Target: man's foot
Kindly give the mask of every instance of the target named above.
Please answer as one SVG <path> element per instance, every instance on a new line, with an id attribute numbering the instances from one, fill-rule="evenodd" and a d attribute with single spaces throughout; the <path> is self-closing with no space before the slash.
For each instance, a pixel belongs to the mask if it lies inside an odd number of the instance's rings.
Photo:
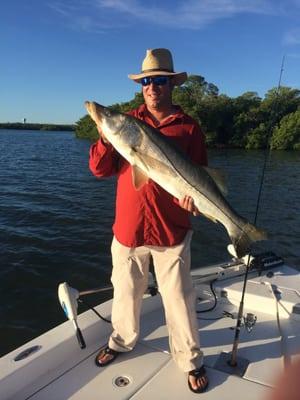
<path id="1" fill-rule="evenodd" d="M 95 358 L 95 362 L 98 367 L 102 367 L 106 366 L 115 360 L 116 358 L 119 354 L 119 352 L 109 348 L 108 345 L 106 347 L 102 348 Z"/>
<path id="2" fill-rule="evenodd" d="M 204 392 L 207 388 L 209 383 L 204 366 L 201 366 L 201 367 L 191 371 L 188 374 L 188 383 L 190 390 L 194 392 L 195 393 L 200 393 Z"/>

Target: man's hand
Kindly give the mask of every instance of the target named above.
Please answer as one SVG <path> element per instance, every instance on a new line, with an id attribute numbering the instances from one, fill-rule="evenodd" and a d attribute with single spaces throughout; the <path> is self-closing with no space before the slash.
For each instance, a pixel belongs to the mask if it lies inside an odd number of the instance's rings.
<path id="1" fill-rule="evenodd" d="M 104 143 L 109 143 L 109 142 L 106 138 L 101 129 L 98 125 L 96 125 L 100 138 L 102 139 Z"/>
<path id="2" fill-rule="evenodd" d="M 186 195 L 184 198 L 179 200 L 179 205 L 184 209 L 192 213 L 193 213 L 194 216 L 198 216 L 201 214 L 198 209 L 194 204 L 194 201 L 192 197 Z"/>

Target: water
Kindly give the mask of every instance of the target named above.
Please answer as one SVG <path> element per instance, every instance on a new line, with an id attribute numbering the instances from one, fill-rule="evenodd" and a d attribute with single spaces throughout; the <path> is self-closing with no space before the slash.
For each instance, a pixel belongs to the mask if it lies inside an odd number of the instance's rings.
<path id="1" fill-rule="evenodd" d="M 65 280 L 72 286 L 82 290 L 110 284 L 111 260 L 110 256 L 111 228 L 114 212 L 114 179 L 97 180 L 88 170 L 89 141 L 77 140 L 71 132 L 10 131 L 1 130 L 0 135 L 0 182 L 1 186 L 0 209 L 0 356 L 8 352 L 65 320 L 64 316 L 57 299 L 57 285 Z M 264 250 L 269 248 L 300 269 L 300 153 L 273 152 L 268 163 L 257 224 L 268 231 L 270 240 L 259 247 Z M 254 221 L 256 203 L 261 175 L 264 153 L 235 150 L 214 150 L 209 152 L 210 163 L 225 170 L 228 176 L 229 201 L 243 215 Z M 230 259 L 226 250 L 228 238 L 223 228 L 202 218 L 193 219 L 194 232 L 192 251 L 194 266 L 200 266 Z M 90 303 L 95 304 L 108 298 L 103 294 L 90 298 Z"/>

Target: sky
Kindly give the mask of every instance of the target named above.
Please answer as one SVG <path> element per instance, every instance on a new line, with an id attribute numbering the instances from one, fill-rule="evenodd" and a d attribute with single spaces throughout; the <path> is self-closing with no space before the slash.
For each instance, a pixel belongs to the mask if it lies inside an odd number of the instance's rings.
<path id="1" fill-rule="evenodd" d="M 263 98 L 269 89 L 277 86 L 283 57 L 285 58 L 281 85 L 300 89 L 300 0 L 146 0 L 2 0 L 0 7 L 0 122 L 20 122 L 25 118 L 32 123 L 74 123 L 85 115 L 84 100 L 91 100 L 106 105 L 131 100 L 140 89 L 139 85 L 127 78 L 129 73 L 139 73 L 147 49 L 164 47 L 170 49 L 173 55 L 175 71 L 204 76 L 207 82 L 217 85 L 220 93 L 235 97 L 252 90 Z"/>

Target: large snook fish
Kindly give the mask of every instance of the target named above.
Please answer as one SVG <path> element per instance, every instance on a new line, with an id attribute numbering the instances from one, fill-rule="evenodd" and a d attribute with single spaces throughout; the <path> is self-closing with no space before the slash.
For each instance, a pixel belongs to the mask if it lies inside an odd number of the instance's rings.
<path id="1" fill-rule="evenodd" d="M 237 214 L 224 197 L 220 188 L 221 184 L 216 174 L 213 170 L 195 165 L 184 155 L 169 142 L 167 138 L 158 131 L 142 121 L 130 116 L 113 111 L 94 102 L 86 101 L 85 105 L 88 112 L 95 123 L 99 126 L 106 138 L 112 145 L 132 166 L 133 178 L 133 183 L 137 190 L 145 184 L 149 178 L 157 183 L 168 192 L 178 199 L 182 199 L 187 195 L 192 197 L 195 205 L 201 213 L 215 222 L 220 222 L 226 229 L 231 239 L 238 257 L 245 256 L 252 242 L 265 239 L 265 233 L 252 225 L 245 219 Z"/>

